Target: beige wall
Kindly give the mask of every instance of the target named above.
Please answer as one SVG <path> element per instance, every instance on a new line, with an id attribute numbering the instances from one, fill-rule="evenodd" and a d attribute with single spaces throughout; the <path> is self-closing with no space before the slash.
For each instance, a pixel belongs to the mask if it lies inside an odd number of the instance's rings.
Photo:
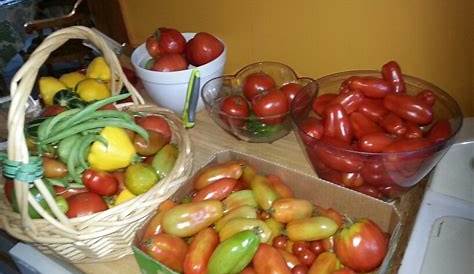
<path id="1" fill-rule="evenodd" d="M 249 63 L 261 60 L 281 61 L 293 67 L 301 75 L 317 78 L 330 73 L 354 69 L 377 69 L 385 62 L 392 59 L 397 60 L 405 73 L 420 77 L 439 86 L 454 96 L 467 116 L 474 116 L 474 0 L 277 0 L 242 0 L 238 1 L 216 0 L 191 1 L 187 0 L 120 0 L 131 43 L 137 46 L 158 26 L 170 26 L 184 32 L 206 31 L 217 35 L 227 43 L 229 50 L 226 72 L 231 73 Z"/>

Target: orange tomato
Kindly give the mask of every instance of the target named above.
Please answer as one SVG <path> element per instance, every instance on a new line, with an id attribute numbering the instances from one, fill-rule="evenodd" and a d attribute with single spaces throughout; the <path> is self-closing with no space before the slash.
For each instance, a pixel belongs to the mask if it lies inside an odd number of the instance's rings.
<path id="1" fill-rule="evenodd" d="M 268 182 L 279 196 L 282 198 L 290 198 L 294 197 L 294 194 L 291 188 L 283 182 L 283 181 L 279 176 L 269 174 L 271 175 L 267 175 Z"/>
<path id="2" fill-rule="evenodd" d="M 188 247 L 184 240 L 178 237 L 164 233 L 160 233 L 162 234 L 155 235 L 140 244 L 140 248 L 146 253 L 152 257 L 165 265 L 170 268 L 178 272 L 182 272 L 183 268 L 183 263 Z"/>

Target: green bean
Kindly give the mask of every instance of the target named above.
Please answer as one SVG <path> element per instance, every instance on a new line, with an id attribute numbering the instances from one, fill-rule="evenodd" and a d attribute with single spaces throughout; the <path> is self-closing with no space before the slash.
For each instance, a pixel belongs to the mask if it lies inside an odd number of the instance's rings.
<path id="1" fill-rule="evenodd" d="M 80 109 L 72 109 L 65 111 L 53 117 L 52 118 L 51 122 L 48 124 L 45 130 L 45 138 L 49 137 L 51 133 L 51 132 L 55 125 L 80 111 Z"/>
<path id="2" fill-rule="evenodd" d="M 86 138 L 87 136 L 76 139 L 71 147 L 71 152 L 68 159 L 67 160 L 67 166 L 68 172 L 71 176 L 74 181 L 78 183 L 82 182 L 80 177 L 78 173 L 77 173 L 75 169 L 78 157 L 78 148 L 83 138 Z"/>
<path id="3" fill-rule="evenodd" d="M 69 126 L 70 127 L 93 119 L 102 118 L 117 118 L 122 119 L 126 121 L 132 122 L 133 118 L 128 114 L 127 113 L 115 110 L 100 110 L 102 111 L 97 111 L 87 116 L 85 116 L 81 119 L 76 121 L 74 124 L 70 124 L 69 121 L 63 121 L 63 123 L 57 125 L 57 127 L 52 131 L 53 135 L 62 131 L 66 129 L 68 129 L 64 126 Z"/>
<path id="4" fill-rule="evenodd" d="M 77 125 L 66 130 L 41 142 L 43 144 L 53 143 L 80 132 L 87 130 L 109 126 L 123 128 L 131 130 L 135 132 L 148 141 L 148 135 L 147 131 L 134 123 L 127 122 L 120 119 L 110 118 L 108 119 L 104 119 L 87 123 Z"/>
<path id="5" fill-rule="evenodd" d="M 96 141 L 98 141 L 107 146 L 108 144 L 107 140 L 103 137 L 99 135 L 88 135 L 81 141 L 79 146 L 78 149 L 78 157 L 79 163 L 82 168 L 87 169 L 88 165 L 86 161 L 86 158 L 88 154 L 88 150 L 90 149 L 90 144 Z"/>
<path id="6" fill-rule="evenodd" d="M 40 124 L 37 131 L 38 140 L 40 141 L 47 138 L 46 134 L 46 130 L 49 125 L 52 121 L 54 117 L 49 117 Z"/>

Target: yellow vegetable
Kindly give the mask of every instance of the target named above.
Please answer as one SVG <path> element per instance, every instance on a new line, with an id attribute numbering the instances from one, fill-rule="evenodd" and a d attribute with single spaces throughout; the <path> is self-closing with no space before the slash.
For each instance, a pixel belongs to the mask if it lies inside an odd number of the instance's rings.
<path id="1" fill-rule="evenodd" d="M 116 206 L 132 199 L 136 197 L 136 195 L 135 195 L 128 190 L 129 189 L 124 188 L 119 194 L 115 200 L 114 205 L 115 206 Z"/>
<path id="2" fill-rule="evenodd" d="M 76 72 L 67 73 L 62 75 L 61 76 L 59 79 L 66 87 L 71 89 L 74 90 L 77 84 L 81 81 L 85 79 L 86 79 L 85 75 L 81 73 L 76 71 Z"/>
<path id="3" fill-rule="evenodd" d="M 76 91 L 81 99 L 87 102 L 104 99 L 110 97 L 111 95 L 110 91 L 105 83 L 104 83 L 99 80 L 89 78 L 82 81 L 77 84 Z"/>
<path id="4" fill-rule="evenodd" d="M 53 100 L 54 96 L 57 92 L 61 90 L 66 89 L 66 86 L 61 82 L 57 79 L 53 77 L 41 77 L 39 80 L 39 84 L 40 94 L 42 98 L 45 105 L 48 106 L 53 105 Z"/>
<path id="5" fill-rule="evenodd" d="M 96 57 L 89 65 L 86 71 L 86 76 L 89 78 L 99 79 L 105 81 L 109 81 L 111 78 L 111 72 L 109 67 L 105 61 L 106 60 L 102 57 Z"/>
<path id="6" fill-rule="evenodd" d="M 136 154 L 136 151 L 129 137 L 124 129 L 116 127 L 106 127 L 99 133 L 107 142 L 107 146 L 98 141 L 94 142 L 91 147 L 88 156 L 88 161 L 92 169 L 107 171 L 111 171 L 129 166 Z"/>

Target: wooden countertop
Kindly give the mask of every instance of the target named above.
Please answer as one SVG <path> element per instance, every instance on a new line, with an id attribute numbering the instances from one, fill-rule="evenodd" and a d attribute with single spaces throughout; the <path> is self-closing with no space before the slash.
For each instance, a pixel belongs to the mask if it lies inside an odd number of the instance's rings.
<path id="1" fill-rule="evenodd" d="M 296 170 L 313 175 L 315 174 L 306 158 L 304 152 L 300 147 L 293 132 L 271 144 L 253 143 L 249 143 L 237 140 L 213 122 L 204 109 L 197 116 L 196 126 L 188 131 L 192 141 L 194 164 L 195 170 L 207 162 L 213 153 L 223 150 L 232 149 L 236 151 L 257 155 L 261 158 L 272 161 Z M 401 200 L 395 202 L 397 207 L 401 211 L 403 225 L 401 238 L 393 260 L 392 273 L 396 273 L 398 268 L 411 231 L 413 226 L 416 215 L 422 199 L 426 182 L 423 182 L 405 194 Z M 102 263 L 76 264 L 76 266 L 86 273 L 96 274 L 101 273 L 129 274 L 136 273 L 140 273 L 138 266 L 132 254 L 116 261 Z"/>

